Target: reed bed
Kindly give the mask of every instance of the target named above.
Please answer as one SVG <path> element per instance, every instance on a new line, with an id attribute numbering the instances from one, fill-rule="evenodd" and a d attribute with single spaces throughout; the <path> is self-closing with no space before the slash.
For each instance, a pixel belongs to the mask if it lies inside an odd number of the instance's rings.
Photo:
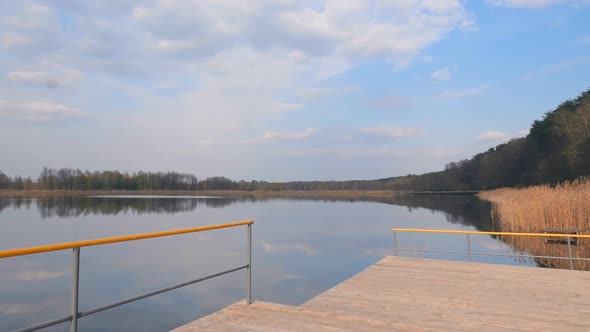
<path id="1" fill-rule="evenodd" d="M 568 182 L 555 186 L 542 185 L 519 189 L 507 188 L 479 193 L 479 197 L 492 202 L 492 219 L 497 229 L 507 232 L 543 232 L 549 230 L 569 230 L 583 234 L 590 234 L 590 179 L 584 178 L 572 182 Z M 516 249 L 533 255 L 554 256 L 568 256 L 568 250 L 567 245 L 546 243 L 545 238 L 519 237 L 503 237 L 502 240 Z M 577 244 L 572 246 L 573 257 L 590 258 L 590 241 L 586 239 L 578 239 Z M 556 259 L 534 259 L 540 265 L 559 268 L 569 268 L 569 261 Z M 575 261 L 575 269 L 590 270 L 590 261 Z"/>

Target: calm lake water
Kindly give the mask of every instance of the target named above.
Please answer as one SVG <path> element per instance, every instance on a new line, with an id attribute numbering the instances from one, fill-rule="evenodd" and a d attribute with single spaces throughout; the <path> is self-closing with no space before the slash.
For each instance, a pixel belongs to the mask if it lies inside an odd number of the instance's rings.
<path id="1" fill-rule="evenodd" d="M 437 228 L 469 230 L 491 230 L 490 205 L 471 196 L 405 196 L 379 202 L 294 199 L 270 199 L 191 197 L 101 197 L 26 199 L 0 199 L 0 250 L 29 246 L 221 223 L 255 218 L 253 230 L 253 293 L 256 300 L 298 305 L 354 275 L 393 252 L 391 227 Z M 81 248 L 80 281 L 80 310 L 86 310 L 153 290 L 246 264 L 246 226 L 193 234 L 85 248 Z M 72 256 L 70 250 L 4 259 L 0 259 L 0 331 L 7 331 L 67 315 L 69 310 Z M 78 322 L 80 331 L 167 331 L 246 297 L 246 271 L 240 271 L 84 318 Z M 466 251 L 465 236 L 418 234 L 398 234 L 399 246 L 411 248 Z M 473 236 L 472 251 L 507 254 L 513 251 L 509 246 L 488 236 Z M 476 257 L 476 261 L 506 264 L 533 265 L 528 261 L 520 261 L 503 257 Z M 464 256 L 422 253 L 421 257 L 465 260 Z M 66 331 L 68 324 L 64 324 L 46 331 Z"/>

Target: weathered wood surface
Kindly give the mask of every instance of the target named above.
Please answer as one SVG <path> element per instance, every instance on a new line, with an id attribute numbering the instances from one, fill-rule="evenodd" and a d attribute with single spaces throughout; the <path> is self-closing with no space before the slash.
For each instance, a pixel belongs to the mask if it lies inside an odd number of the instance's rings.
<path id="1" fill-rule="evenodd" d="M 178 332 L 195 331 L 442 331 L 530 331 L 567 330 L 590 331 L 590 272 L 497 265 L 411 258 L 387 257 L 373 266 L 298 307 L 259 302 L 250 305 L 240 302 L 174 330 Z"/>

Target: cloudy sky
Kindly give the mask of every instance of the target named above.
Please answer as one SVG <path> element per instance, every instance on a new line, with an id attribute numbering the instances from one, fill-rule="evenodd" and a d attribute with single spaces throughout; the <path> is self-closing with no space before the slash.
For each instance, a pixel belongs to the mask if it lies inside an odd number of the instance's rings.
<path id="1" fill-rule="evenodd" d="M 442 169 L 446 162 L 465 158 L 514 137 L 525 135 L 531 122 L 564 100 L 574 97 L 590 86 L 590 3 L 585 0 L 490 0 L 486 1 L 358 0 L 232 0 L 86 1 L 68 0 L 26 1 L 0 1 L 0 169 L 10 175 L 36 176 L 43 166 L 89 169 L 152 170 L 175 170 L 203 176 L 223 175 L 236 179 L 292 180 L 303 179 L 369 179 Z"/>

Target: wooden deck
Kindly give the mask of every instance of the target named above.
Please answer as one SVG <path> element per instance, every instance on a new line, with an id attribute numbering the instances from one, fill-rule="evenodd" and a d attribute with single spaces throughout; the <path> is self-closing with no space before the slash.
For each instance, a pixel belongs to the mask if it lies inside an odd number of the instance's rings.
<path id="1" fill-rule="evenodd" d="M 199 331 L 434 331 L 590 331 L 590 272 L 522 267 L 411 258 L 387 257 L 371 267 L 300 306 L 289 306 L 255 301 L 251 306 L 240 302 L 174 330 L 178 332 Z"/>

